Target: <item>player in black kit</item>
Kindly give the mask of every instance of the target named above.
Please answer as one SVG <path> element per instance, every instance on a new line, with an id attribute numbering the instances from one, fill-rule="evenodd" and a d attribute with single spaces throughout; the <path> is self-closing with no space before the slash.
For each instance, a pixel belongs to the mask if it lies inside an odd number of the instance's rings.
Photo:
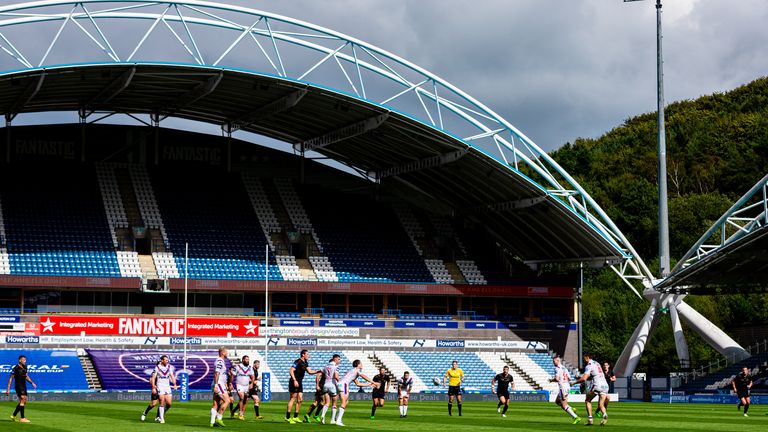
<path id="1" fill-rule="evenodd" d="M 291 423 L 299 423 L 303 422 L 298 417 L 300 408 L 303 398 L 303 387 L 302 382 L 306 373 L 313 375 L 322 372 L 319 370 L 313 370 L 309 368 L 308 362 L 310 355 L 307 349 L 300 351 L 300 357 L 294 361 L 289 370 L 290 380 L 289 378 L 288 389 L 290 394 L 290 398 L 287 407 L 286 416 L 285 421 Z M 290 414 L 293 407 L 295 402 L 295 410 L 292 418 Z"/>
<path id="2" fill-rule="evenodd" d="M 747 417 L 750 404 L 750 390 L 753 383 L 752 378 L 747 367 L 744 367 L 741 372 L 734 377 L 732 381 L 732 386 L 739 399 L 739 403 L 736 408 L 740 410 L 743 405 L 744 408 L 743 416 Z"/>
<path id="3" fill-rule="evenodd" d="M 27 400 L 27 391 L 26 382 L 30 382 L 36 390 L 36 385 L 29 376 L 27 371 L 26 358 L 24 355 L 20 355 L 18 359 L 18 364 L 13 367 L 7 384 L 6 395 L 10 395 L 10 390 L 11 382 L 15 381 L 15 390 L 19 402 L 16 407 L 11 418 L 12 421 L 16 421 L 16 415 L 20 413 L 20 419 L 17 421 L 24 423 L 29 423 L 29 420 L 25 416 L 25 407 Z"/>
<path id="4" fill-rule="evenodd" d="M 499 400 L 497 407 L 497 412 L 502 412 L 502 417 L 506 417 L 506 413 L 509 407 L 510 389 L 514 391 L 514 381 L 513 377 L 509 372 L 509 367 L 504 365 L 502 373 L 498 374 L 492 379 L 491 386 L 491 391 L 496 393 Z M 497 383 L 498 387 L 494 388 Z M 503 411 L 501 410 L 503 404 Z"/>
<path id="5" fill-rule="evenodd" d="M 375 414 L 377 407 L 383 407 L 385 402 L 385 396 L 389 389 L 390 379 L 386 372 L 386 370 L 383 366 L 379 368 L 379 373 L 372 378 L 374 383 L 379 383 L 379 388 L 374 387 L 372 394 L 373 404 L 371 414 L 371 420 L 375 419 Z"/>

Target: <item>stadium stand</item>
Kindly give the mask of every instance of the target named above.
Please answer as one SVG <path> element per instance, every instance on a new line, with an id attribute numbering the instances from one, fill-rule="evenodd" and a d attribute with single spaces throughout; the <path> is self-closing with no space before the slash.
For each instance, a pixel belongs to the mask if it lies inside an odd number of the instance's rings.
<path id="1" fill-rule="evenodd" d="M 11 274 L 65 276 L 120 277 L 121 274 L 107 220 L 101 208 L 101 201 L 94 173 L 90 170 L 73 170 L 55 165 L 34 164 L 29 166 L 17 165 L 6 167 L 1 175 L 0 184 L 4 208 L 3 213 Z"/>
<path id="2" fill-rule="evenodd" d="M 412 392 L 422 392 L 428 389 L 428 387 L 418 374 L 407 364 L 403 360 L 396 352 L 390 351 L 378 351 L 371 354 L 369 358 L 373 361 L 380 361 L 396 379 L 402 377 L 404 372 L 408 371 L 410 376 L 413 380 Z"/>
<path id="3" fill-rule="evenodd" d="M 27 356 L 27 365 L 30 377 L 39 387 L 38 391 L 55 392 L 89 392 L 89 386 L 78 356 L 77 349 L 27 349 L 21 350 L 9 349 L 0 351 L 0 373 L 4 376 L 9 376 L 12 366 L 17 364 L 19 355 Z"/>
<path id="4" fill-rule="evenodd" d="M 434 283 L 434 280 L 405 232 L 398 222 L 391 208 L 386 204 L 371 201 L 364 197 L 350 197 L 343 194 L 330 194 L 321 188 L 311 189 L 307 188 L 302 195 L 302 199 L 312 220 L 319 236 L 323 241 L 323 253 L 328 257 L 339 280 L 343 282 L 409 282 Z M 328 208 L 335 208 L 334 212 L 327 211 Z M 377 229 L 369 229 L 372 225 Z"/>
<path id="5" fill-rule="evenodd" d="M 442 383 L 442 378 L 454 360 L 459 361 L 459 367 L 465 372 L 465 381 L 462 387 L 468 390 L 484 390 L 488 388 L 491 380 L 496 374 L 475 352 L 442 352 L 407 351 L 396 353 L 411 369 L 417 375 L 423 380 L 426 376 L 430 382 L 432 378 L 439 378 Z"/>
<path id="6" fill-rule="evenodd" d="M 323 250 L 323 244 L 321 243 L 317 233 L 290 179 L 282 178 L 276 178 L 275 183 L 281 199 L 288 213 L 294 228 L 299 232 L 305 234 L 311 234 L 318 249 L 321 253 Z"/>
<path id="7" fill-rule="evenodd" d="M 507 362 L 503 360 L 501 354 L 494 352 L 477 352 L 477 356 L 488 365 L 491 370 L 500 373 L 503 371 L 504 366 L 508 366 Z M 515 390 L 520 391 L 529 391 L 535 389 L 513 368 L 509 368 L 509 372 L 513 377 L 515 385 Z"/>
<path id="8" fill-rule="evenodd" d="M 170 362 L 178 372 L 183 368 L 183 353 L 176 351 L 154 351 L 145 349 L 129 350 L 87 349 L 88 354 L 91 358 L 101 381 L 104 390 L 113 391 L 123 391 L 150 390 L 149 378 L 161 355 L 168 355 Z M 190 389 L 195 390 L 203 390 L 210 391 L 213 376 L 214 362 L 218 355 L 215 350 L 209 351 L 188 351 L 187 368 L 190 372 Z"/>
<path id="9" fill-rule="evenodd" d="M 100 189 L 114 246 L 118 248 L 118 241 L 116 233 L 118 228 L 129 228 L 129 224 L 113 167 L 102 164 L 96 164 L 96 170 Z"/>
<path id="10" fill-rule="evenodd" d="M 705 391 L 710 392 L 720 390 L 727 390 L 731 388 L 731 382 L 734 376 L 740 372 L 743 367 L 747 367 L 751 372 L 754 375 L 760 372 L 760 367 L 768 364 L 768 353 L 760 353 L 704 377 L 690 381 L 682 385 L 678 390 L 689 392 Z"/>
<path id="11" fill-rule="evenodd" d="M 266 239 L 250 204 L 243 183 L 236 175 L 203 170 L 197 170 L 192 174 L 184 169 L 165 168 L 153 171 L 151 176 L 168 238 L 169 250 L 173 253 L 177 268 L 182 269 L 184 265 L 185 242 L 190 243 L 189 277 L 195 279 L 264 279 L 268 270 L 270 280 L 283 280 L 274 256 L 270 255 L 268 269 L 264 265 Z"/>
<path id="12" fill-rule="evenodd" d="M 546 353 L 535 353 L 511 352 L 506 354 L 506 360 L 512 364 L 513 368 L 517 367 L 517 372 L 527 375 L 531 380 L 534 388 L 538 386 L 538 388 L 552 391 L 556 391 L 557 384 L 548 382 L 552 375 L 548 371 L 553 370 L 552 361 L 552 357 Z"/>
<path id="13" fill-rule="evenodd" d="M 0 274 L 10 274 L 10 264 L 7 249 L 5 246 L 5 226 L 3 216 L 2 201 L 2 197 L 0 194 Z"/>

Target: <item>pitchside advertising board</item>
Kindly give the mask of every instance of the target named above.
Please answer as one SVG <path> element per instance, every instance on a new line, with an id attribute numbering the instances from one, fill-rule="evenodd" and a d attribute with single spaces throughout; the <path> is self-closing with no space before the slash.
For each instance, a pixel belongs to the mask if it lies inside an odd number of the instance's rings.
<path id="1" fill-rule="evenodd" d="M 178 317 L 129 317 L 107 316 L 67 316 L 54 315 L 40 317 L 40 335 L 113 335 L 136 336 L 161 336 L 184 337 L 184 318 Z M 190 317 L 187 321 L 187 336 L 256 337 L 259 333 L 259 320 L 246 318 L 210 318 Z"/>
<path id="2" fill-rule="evenodd" d="M 25 355 L 27 359 L 27 365 L 29 376 L 37 385 L 37 391 L 63 391 L 88 389 L 88 385 L 76 350 L 23 350 L 9 349 L 0 351 L 0 376 L 9 377 L 13 366 L 17 364 L 19 355 Z M 27 382 L 28 391 L 33 391 L 33 386 Z"/>

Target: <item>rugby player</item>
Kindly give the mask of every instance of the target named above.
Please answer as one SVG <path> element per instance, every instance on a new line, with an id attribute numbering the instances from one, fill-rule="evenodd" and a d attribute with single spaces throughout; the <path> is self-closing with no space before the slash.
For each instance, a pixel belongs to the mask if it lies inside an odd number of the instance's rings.
<path id="1" fill-rule="evenodd" d="M 290 378 L 288 387 L 290 395 L 290 398 L 288 402 L 285 421 L 292 423 L 302 423 L 298 417 L 303 397 L 303 380 L 306 373 L 313 375 L 319 373 L 319 370 L 313 370 L 309 368 L 308 361 L 310 356 L 309 351 L 305 349 L 300 352 L 300 357 L 294 361 L 292 365 L 289 369 Z M 293 418 L 291 418 L 290 413 L 295 403 L 295 409 Z"/>
<path id="2" fill-rule="evenodd" d="M 374 389 L 372 393 L 372 401 L 371 420 L 375 420 L 375 414 L 377 407 L 383 407 L 385 402 L 385 396 L 389 389 L 390 382 L 389 377 L 386 373 L 386 368 L 382 367 L 379 368 L 379 374 L 373 377 L 373 382 L 379 384 L 379 387 Z"/>
<path id="3" fill-rule="evenodd" d="M 443 384 L 444 386 L 447 379 L 449 387 L 448 394 L 449 399 L 448 406 L 448 410 L 449 416 L 452 416 L 452 411 L 454 396 L 457 399 L 458 415 L 462 416 L 462 400 L 460 388 L 461 384 L 465 380 L 464 374 L 462 369 L 458 368 L 458 361 L 454 360 L 451 368 L 447 370 L 443 378 Z"/>
<path id="4" fill-rule="evenodd" d="M 320 373 L 315 376 L 316 385 L 315 398 L 309 410 L 304 417 L 304 423 L 311 423 L 311 419 L 314 418 L 318 423 L 320 420 L 319 414 L 324 404 L 325 392 L 324 388 L 325 380 L 325 373 Z M 313 418 L 313 413 L 315 414 Z"/>
<path id="5" fill-rule="evenodd" d="M 555 403 L 563 409 L 573 420 L 572 424 L 577 424 L 581 422 L 581 419 L 569 405 L 568 402 L 568 396 L 570 392 L 570 385 L 569 383 L 571 378 L 567 369 L 561 365 L 561 359 L 557 356 L 553 358 L 554 370 L 554 374 L 550 382 L 556 382 L 558 385 L 558 394 L 556 398 Z"/>
<path id="6" fill-rule="evenodd" d="M 503 366 L 503 372 L 496 375 L 491 382 L 491 392 L 496 394 L 499 400 L 497 407 L 497 412 L 501 412 L 502 417 L 506 417 L 506 413 L 509 407 L 510 389 L 514 391 L 514 381 L 513 377 L 509 372 L 509 366 Z M 503 412 L 502 409 L 502 404 L 503 406 Z"/>
<path id="7" fill-rule="evenodd" d="M 22 423 L 27 423 L 31 422 L 25 417 L 25 407 L 27 400 L 27 391 L 26 382 L 30 382 L 36 390 L 37 386 L 29 376 L 26 363 L 26 356 L 20 355 L 18 358 L 18 364 L 13 367 L 7 384 L 6 395 L 10 395 L 10 390 L 11 382 L 14 381 L 16 394 L 19 401 L 12 415 L 10 416 L 12 421 L 16 421 L 16 415 L 20 413 L 20 418 L 18 421 Z"/>
<path id="8" fill-rule="evenodd" d="M 226 360 L 228 353 L 227 348 L 221 347 L 218 351 L 219 356 L 215 361 L 213 383 L 212 382 L 213 400 L 210 422 L 212 428 L 215 424 L 224 428 L 223 418 L 223 414 L 231 402 L 228 392 L 228 373 L 226 365 Z"/>
<path id="9" fill-rule="evenodd" d="M 258 385 L 259 379 L 259 373 L 260 361 L 255 359 L 253 366 L 254 379 L 253 380 L 249 392 L 249 396 L 254 402 L 255 420 L 262 420 L 264 417 L 260 415 L 260 389 Z"/>
<path id="10" fill-rule="evenodd" d="M 151 399 L 149 404 L 143 412 L 141 416 L 141 421 L 145 421 L 146 417 L 151 410 L 156 407 L 159 403 L 159 396 L 157 393 L 153 383 L 154 376 L 156 372 L 156 368 L 152 370 L 149 381 L 151 389 Z M 159 409 L 154 420 L 159 423 Z M 156 366 L 160 364 L 160 360 L 156 364 Z"/>
<path id="11" fill-rule="evenodd" d="M 324 401 L 321 418 L 321 423 L 325 424 L 325 417 L 329 406 L 332 406 L 331 424 L 335 424 L 336 418 L 338 394 L 338 385 L 339 381 L 338 366 L 341 361 L 341 356 L 335 353 L 323 370 L 322 373 L 324 380 L 324 385 L 323 389 L 324 395 Z"/>
<path id="12" fill-rule="evenodd" d="M 585 399 L 585 404 L 588 416 L 587 425 L 593 425 L 592 406 L 591 402 L 597 394 L 598 398 L 598 411 L 603 413 L 600 426 L 607 424 L 608 416 L 606 406 L 607 395 L 609 387 L 603 372 L 602 368 L 599 363 L 593 360 L 591 354 L 584 354 L 583 358 L 586 365 L 583 376 L 576 380 L 571 385 L 579 384 L 591 379 Z"/>
<path id="13" fill-rule="evenodd" d="M 158 416 L 160 424 L 165 423 L 164 417 L 166 412 L 171 409 L 172 401 L 172 396 L 171 383 L 174 389 L 178 389 L 175 376 L 175 368 L 169 364 L 169 359 L 167 355 L 162 355 L 159 363 L 156 367 L 152 376 L 151 381 L 154 393 L 158 394 L 160 405 L 158 409 Z"/>
<path id="14" fill-rule="evenodd" d="M 409 372 L 405 371 L 402 377 L 397 381 L 398 389 L 398 399 L 400 411 L 400 418 L 407 418 L 408 403 L 410 394 L 413 384 L 413 379 L 409 376 Z"/>
<path id="15" fill-rule="evenodd" d="M 375 383 L 371 379 L 361 372 L 363 367 L 361 360 L 355 359 L 352 364 L 353 368 L 346 373 L 339 382 L 339 392 L 341 396 L 341 404 L 336 421 L 336 425 L 341 426 L 345 426 L 343 422 L 343 416 L 349 400 L 350 387 L 353 382 L 360 387 L 372 387 L 375 389 L 379 388 L 379 384 Z M 361 383 L 358 378 L 362 378 L 367 383 Z"/>
<path id="16" fill-rule="evenodd" d="M 747 418 L 750 405 L 750 390 L 753 384 L 752 378 L 747 367 L 743 367 L 741 372 L 734 377 L 731 383 L 734 391 L 737 395 L 739 402 L 736 409 L 741 410 L 742 405 L 744 408 L 743 416 Z"/>
<path id="17" fill-rule="evenodd" d="M 235 366 L 234 381 L 239 400 L 238 404 L 239 412 L 238 420 L 245 420 L 245 408 L 255 381 L 254 370 L 250 363 L 249 356 L 245 355 L 241 359 L 241 363 Z"/>

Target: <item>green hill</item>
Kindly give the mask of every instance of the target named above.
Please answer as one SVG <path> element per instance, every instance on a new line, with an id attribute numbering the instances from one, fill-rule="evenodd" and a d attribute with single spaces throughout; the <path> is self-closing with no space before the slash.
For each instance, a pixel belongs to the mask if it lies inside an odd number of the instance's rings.
<path id="1" fill-rule="evenodd" d="M 671 257 L 680 258 L 703 233 L 738 198 L 768 172 L 768 78 L 761 78 L 734 90 L 669 105 L 666 110 L 667 150 Z M 553 152 L 552 156 L 590 193 L 616 223 L 650 266 L 657 267 L 658 257 L 657 211 L 657 128 L 655 111 L 628 119 L 622 125 L 595 139 L 578 139 Z M 591 273 L 585 296 L 585 346 L 607 358 L 616 358 L 648 305 L 635 297 L 607 270 Z M 721 297 L 689 296 L 687 301 L 727 331 L 742 325 L 768 322 L 768 296 L 739 296 Z M 662 373 L 676 366 L 674 347 L 667 318 L 654 338 L 641 366 Z M 694 365 L 707 360 L 716 354 L 697 339 L 689 338 Z"/>

